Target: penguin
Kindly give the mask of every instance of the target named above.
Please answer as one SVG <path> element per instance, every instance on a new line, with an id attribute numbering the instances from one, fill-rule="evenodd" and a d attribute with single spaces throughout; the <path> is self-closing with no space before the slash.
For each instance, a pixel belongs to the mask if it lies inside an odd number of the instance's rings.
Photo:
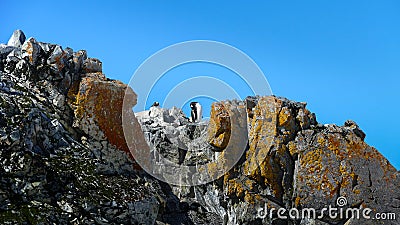
<path id="1" fill-rule="evenodd" d="M 159 105 L 159 102 L 155 101 L 151 106 L 149 111 L 149 115 L 150 117 L 153 111 L 152 108 L 155 107 L 159 107 L 160 103 Z"/>
<path id="2" fill-rule="evenodd" d="M 202 106 L 197 102 L 192 102 L 190 103 L 191 113 L 191 121 L 195 123 L 198 122 L 200 122 L 202 119 Z"/>

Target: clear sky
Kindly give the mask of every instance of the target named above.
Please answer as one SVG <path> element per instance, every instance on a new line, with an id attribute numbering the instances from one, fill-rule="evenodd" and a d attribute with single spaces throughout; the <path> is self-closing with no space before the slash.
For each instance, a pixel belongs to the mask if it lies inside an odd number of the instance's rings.
<path id="1" fill-rule="evenodd" d="M 173 44 L 185 41 L 202 39 L 219 41 L 233 46 L 243 51 L 255 61 L 265 74 L 274 94 L 298 101 L 308 102 L 308 108 L 317 114 L 318 121 L 322 123 L 335 123 L 341 125 L 348 119 L 356 121 L 367 135 L 366 139 L 367 143 L 379 149 L 396 168 L 400 169 L 400 144 L 399 140 L 400 118 L 400 0 L 386 1 L 339 1 L 261 1 L 264 3 L 251 3 L 243 1 L 62 1 L 1 1 L 0 28 L 0 42 L 6 43 L 14 29 L 22 29 L 28 37 L 33 36 L 39 41 L 57 43 L 65 47 L 69 46 L 75 50 L 86 49 L 90 57 L 99 58 L 103 63 L 103 71 L 109 77 L 128 83 L 134 72 L 144 60 L 159 50 Z M 204 67 L 201 74 L 196 73 L 193 75 L 208 75 L 219 71 L 210 67 L 209 71 Z"/>

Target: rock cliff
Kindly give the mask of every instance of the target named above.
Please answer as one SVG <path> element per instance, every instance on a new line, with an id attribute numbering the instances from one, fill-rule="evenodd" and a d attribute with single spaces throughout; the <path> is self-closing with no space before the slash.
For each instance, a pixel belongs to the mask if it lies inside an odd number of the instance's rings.
<path id="1" fill-rule="evenodd" d="M 348 121 L 342 126 L 318 123 L 315 115 L 306 108 L 306 104 L 274 96 L 261 96 L 249 97 L 241 101 L 229 100 L 213 103 L 209 122 L 191 123 L 181 109 L 153 107 L 148 111 L 133 113 L 131 109 L 136 103 L 136 94 L 126 85 L 118 81 L 108 79 L 102 72 L 101 60 L 88 57 L 85 50 L 76 51 L 54 44 L 40 42 L 31 37 L 27 39 L 22 31 L 16 30 L 7 43 L 0 46 L 0 223 L 5 224 L 285 224 L 291 225 L 310 224 L 400 224 L 400 174 L 378 151 L 364 142 L 365 134 L 354 121 Z M 389 220 L 357 219 L 346 216 L 331 216 L 323 209 L 329 206 L 350 209 L 371 209 L 371 216 L 381 213 L 394 213 L 396 218 Z M 321 216 L 317 218 L 281 218 L 276 212 L 281 209 L 289 210 L 293 208 L 299 210 L 313 208 Z M 157 167 L 148 168 L 137 160 L 142 157 L 157 160 Z M 124 134 L 123 115 L 130 121 L 129 135 Z M 189 170 L 185 171 L 181 168 L 194 168 L 202 171 L 200 175 Z M 268 209 L 268 216 L 259 209 Z M 169 167 L 168 162 L 177 166 Z"/>

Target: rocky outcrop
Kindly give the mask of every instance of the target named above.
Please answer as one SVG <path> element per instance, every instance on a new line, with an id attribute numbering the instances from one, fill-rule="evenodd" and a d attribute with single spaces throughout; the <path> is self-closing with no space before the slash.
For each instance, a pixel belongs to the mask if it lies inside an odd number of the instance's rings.
<path id="1" fill-rule="evenodd" d="M 297 209 L 312 208 L 319 212 L 329 205 L 337 208 L 337 198 L 345 197 L 347 202 L 343 209 L 352 208 L 357 209 L 368 208 L 375 212 L 391 212 L 399 215 L 398 201 L 399 195 L 399 175 L 395 168 L 375 149 L 367 145 L 364 141 L 365 135 L 354 121 L 347 121 L 342 127 L 331 124 L 327 125 L 318 124 L 314 115 L 305 108 L 306 103 L 299 103 L 272 96 L 246 99 L 248 107 L 249 123 L 249 146 L 242 163 L 237 164 L 235 168 L 225 175 L 222 185 L 218 188 L 213 187 L 214 192 L 222 192 L 220 199 L 227 195 L 231 199 L 220 201 L 219 205 L 228 205 L 226 212 L 228 224 L 251 224 L 261 220 L 263 224 L 369 224 L 398 224 L 400 220 L 368 220 L 362 218 L 358 220 L 339 216 L 332 218 L 326 214 L 318 219 L 281 220 L 267 217 L 262 220 L 256 218 L 257 213 L 256 208 L 263 204 L 271 208 Z M 221 123 L 211 114 L 212 123 Z M 202 189 L 208 190 L 209 186 Z"/>
<path id="2" fill-rule="evenodd" d="M 89 58 L 84 50 L 77 51 L 54 44 L 40 42 L 32 38 L 26 39 L 22 31 L 15 31 L 7 44 L 0 44 L 0 222 L 4 224 L 231 224 L 285 224 L 289 225 L 322 224 L 400 224 L 400 173 L 375 149 L 364 142 L 365 134 L 354 121 L 348 121 L 342 126 L 318 123 L 314 114 L 306 108 L 307 104 L 273 96 L 253 96 L 242 101 L 230 100 L 213 103 L 209 120 L 191 123 L 179 108 L 165 109 L 155 105 L 146 111 L 133 113 L 132 108 L 136 103 L 136 94 L 126 85 L 118 81 L 107 79 L 102 72 L 101 60 Z M 339 207 L 343 210 L 371 209 L 370 217 L 380 213 L 395 213 L 397 218 L 389 220 L 353 219 L 348 216 L 330 216 L 324 207 Z M 319 218 L 280 218 L 277 211 L 295 209 L 300 210 L 314 208 Z"/>
<path id="3" fill-rule="evenodd" d="M 121 134 L 121 118 L 122 102 L 127 86 L 117 81 L 108 80 L 101 72 L 100 60 L 87 58 L 85 51 L 74 52 L 69 48 L 63 48 L 58 45 L 39 42 L 32 38 L 25 41 L 25 35 L 20 31 L 15 31 L 7 45 L 0 45 L 0 185 L 0 224 L 153 224 L 159 214 L 160 204 L 158 199 L 166 196 L 156 180 L 149 178 L 138 170 Z M 135 104 L 135 96 L 132 91 L 131 105 Z"/>
<path id="4" fill-rule="evenodd" d="M 153 151 L 159 151 L 177 163 L 179 158 L 179 141 L 183 143 L 182 148 L 188 148 L 189 143 L 193 146 L 203 146 L 201 158 L 209 160 L 203 161 L 197 158 L 185 157 L 182 164 L 187 165 L 195 162 L 199 164 L 206 163 L 209 175 L 220 169 L 226 169 L 226 173 L 210 183 L 189 187 L 170 185 L 173 192 L 188 208 L 176 208 L 171 214 L 187 210 L 190 219 L 195 222 L 199 215 L 209 213 L 214 219 L 206 223 L 227 224 L 398 224 L 399 219 L 389 220 L 353 219 L 345 215 L 330 216 L 323 208 L 338 207 L 338 198 L 346 198 L 346 205 L 340 205 L 341 210 L 369 209 L 373 212 L 370 216 L 380 212 L 391 212 L 398 215 L 399 181 L 398 173 L 379 152 L 364 142 L 365 135 L 354 121 L 348 121 L 342 126 L 317 124 L 315 115 L 306 108 L 306 103 L 300 103 L 273 96 L 264 97 L 250 97 L 242 101 L 224 101 L 213 104 L 207 130 L 201 130 L 191 139 L 187 137 L 188 126 L 202 127 L 207 120 L 199 124 L 181 123 L 166 123 L 164 119 L 169 110 L 156 107 L 144 112 L 136 113 Z M 223 136 L 237 130 L 238 121 L 243 121 L 247 126 L 247 131 L 239 138 L 248 140 L 248 145 L 233 168 L 228 168 L 233 152 L 228 145 L 236 142 L 237 135 L 231 135 L 225 148 L 213 143 L 222 143 Z M 293 208 L 299 210 L 314 208 L 318 218 L 279 218 L 276 212 L 280 209 L 288 211 Z M 275 210 L 272 216 L 259 217 L 259 210 L 266 208 L 267 212 Z M 177 113 L 172 121 L 184 120 L 182 113 Z M 163 176 L 177 178 L 175 173 L 168 175 L 168 171 L 163 171 Z M 179 130 L 179 135 L 173 135 Z M 194 154 L 191 150 L 187 154 Z"/>

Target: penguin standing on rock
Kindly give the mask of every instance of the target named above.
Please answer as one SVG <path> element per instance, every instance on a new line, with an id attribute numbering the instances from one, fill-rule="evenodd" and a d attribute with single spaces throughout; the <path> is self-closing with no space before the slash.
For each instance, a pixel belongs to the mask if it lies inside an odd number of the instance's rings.
<path id="1" fill-rule="evenodd" d="M 150 108 L 149 112 L 149 116 L 153 116 L 155 115 L 151 115 L 154 114 L 155 108 L 157 108 L 157 110 L 160 106 L 159 102 L 155 101 L 157 102 L 154 102 Z"/>
<path id="2" fill-rule="evenodd" d="M 202 106 L 197 102 L 192 102 L 190 103 L 191 113 L 191 122 L 196 123 L 196 122 L 200 122 L 202 119 Z"/>

